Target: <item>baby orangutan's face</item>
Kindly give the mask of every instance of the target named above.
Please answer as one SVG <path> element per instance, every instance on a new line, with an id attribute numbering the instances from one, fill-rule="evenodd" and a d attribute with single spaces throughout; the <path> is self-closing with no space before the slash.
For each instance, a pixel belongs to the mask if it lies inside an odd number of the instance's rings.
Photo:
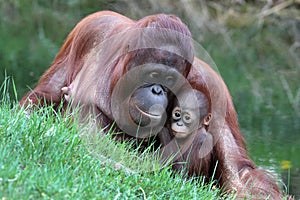
<path id="1" fill-rule="evenodd" d="M 199 125 L 199 113 L 198 109 L 185 109 L 183 110 L 179 107 L 177 106 L 173 109 L 172 114 L 172 120 L 171 127 L 173 135 L 178 139 L 182 139 L 186 138 L 191 135 L 194 131 L 201 127 L 208 126 L 210 121 L 212 117 L 211 113 L 208 113 L 201 121 Z"/>
<path id="2" fill-rule="evenodd" d="M 198 124 L 198 120 L 197 113 L 194 111 L 189 109 L 181 110 L 181 108 L 177 106 L 173 109 L 172 114 L 172 121 L 171 128 L 173 133 L 175 137 L 179 139 L 188 137 L 196 128 Z"/>

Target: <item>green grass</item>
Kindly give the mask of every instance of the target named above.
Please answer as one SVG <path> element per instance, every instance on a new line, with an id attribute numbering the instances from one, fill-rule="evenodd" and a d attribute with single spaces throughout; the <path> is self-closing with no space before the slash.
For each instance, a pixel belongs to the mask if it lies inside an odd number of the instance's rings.
<path id="1" fill-rule="evenodd" d="M 30 116 L 15 103 L 8 100 L 7 93 L 2 91 L 3 98 L 0 103 L 0 198 L 5 199 L 206 199 L 219 199 L 220 190 L 211 190 L 213 183 L 206 185 L 200 181 L 187 180 L 167 168 L 161 169 L 158 160 L 151 152 L 140 153 L 132 147 L 130 143 L 124 143 L 114 141 L 109 134 L 105 135 L 94 129 L 88 124 L 80 125 L 77 121 L 74 112 L 64 117 L 60 114 L 53 111 L 52 107 L 44 108 L 32 112 Z M 6 91 L 9 83 L 5 82 L 0 89 Z"/>

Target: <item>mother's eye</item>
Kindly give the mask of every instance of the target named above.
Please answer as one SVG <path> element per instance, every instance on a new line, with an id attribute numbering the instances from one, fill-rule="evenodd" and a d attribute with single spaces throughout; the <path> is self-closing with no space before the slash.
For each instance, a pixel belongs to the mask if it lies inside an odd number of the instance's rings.
<path id="1" fill-rule="evenodd" d="M 149 76 L 151 79 L 155 79 L 159 78 L 159 73 L 155 71 L 151 72 L 150 72 Z"/>
<path id="2" fill-rule="evenodd" d="M 174 83 L 175 85 L 175 78 L 172 76 L 168 76 L 164 79 L 166 80 L 166 85 L 169 86 L 173 86 Z"/>

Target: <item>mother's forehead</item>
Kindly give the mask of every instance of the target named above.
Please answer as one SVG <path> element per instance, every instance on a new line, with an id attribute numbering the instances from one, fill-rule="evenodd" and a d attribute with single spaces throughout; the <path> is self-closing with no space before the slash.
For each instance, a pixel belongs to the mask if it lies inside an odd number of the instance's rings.
<path id="1" fill-rule="evenodd" d="M 207 98 L 203 92 L 194 89 L 188 88 L 183 88 L 176 94 L 175 94 L 177 98 L 180 102 L 195 103 L 199 101 L 202 101 Z"/>

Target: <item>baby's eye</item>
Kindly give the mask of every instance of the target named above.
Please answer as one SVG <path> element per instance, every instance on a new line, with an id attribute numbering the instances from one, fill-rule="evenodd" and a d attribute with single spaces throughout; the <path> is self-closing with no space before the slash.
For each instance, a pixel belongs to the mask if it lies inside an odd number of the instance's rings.
<path id="1" fill-rule="evenodd" d="M 179 120 L 181 117 L 181 112 L 179 108 L 177 106 L 175 109 L 174 107 L 172 114 L 172 118 L 175 120 Z"/>
<path id="2" fill-rule="evenodd" d="M 189 114 L 185 114 L 184 113 L 183 118 L 184 123 L 188 124 L 192 123 L 192 119 Z"/>

